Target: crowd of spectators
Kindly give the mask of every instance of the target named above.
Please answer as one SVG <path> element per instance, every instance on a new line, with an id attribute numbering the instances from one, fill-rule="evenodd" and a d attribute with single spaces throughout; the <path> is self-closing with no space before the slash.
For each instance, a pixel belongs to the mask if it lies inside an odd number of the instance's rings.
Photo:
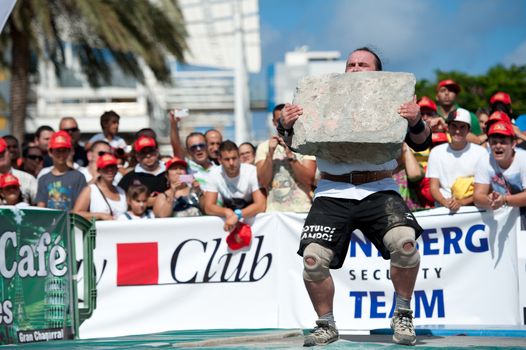
<path id="1" fill-rule="evenodd" d="M 0 138 L 0 199 L 2 205 L 35 206 L 72 211 L 88 219 L 105 220 L 126 220 L 207 215 L 221 216 L 225 221 L 225 230 L 230 231 L 239 222 L 266 211 L 308 212 L 318 177 L 315 157 L 293 152 L 276 132 L 267 140 L 255 146 L 248 141 L 239 145 L 225 139 L 219 130 L 211 129 L 205 133 L 195 132 L 180 136 L 180 118 L 170 113 L 170 138 L 173 155 L 161 155 L 156 135 L 150 128 L 138 131 L 129 146 L 119 134 L 120 115 L 113 111 L 106 111 L 100 117 L 102 132 L 93 136 L 84 145 L 77 121 L 72 117 L 62 117 L 57 131 L 45 124 L 37 129 L 33 140 L 24 144 L 11 135 Z M 515 125 L 511 97 L 503 91 L 492 96 L 487 107 L 473 113 L 459 106 L 455 101 L 462 87 L 449 78 L 438 84 L 435 99 L 424 96 L 418 100 L 421 117 L 432 129 L 432 147 L 424 152 L 414 152 L 407 144 L 403 145 L 393 177 L 411 210 L 419 210 L 443 206 L 453 212 L 466 205 L 476 205 L 482 208 L 496 209 L 504 205 L 526 208 L 526 162 L 525 158 L 526 134 Z M 273 109 L 272 122 L 277 125 L 283 104 Z"/>

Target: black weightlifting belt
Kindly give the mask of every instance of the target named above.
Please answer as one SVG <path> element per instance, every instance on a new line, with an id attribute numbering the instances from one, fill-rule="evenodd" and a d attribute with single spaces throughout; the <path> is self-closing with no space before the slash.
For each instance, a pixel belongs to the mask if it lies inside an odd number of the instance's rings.
<path id="1" fill-rule="evenodd" d="M 324 172 L 321 172 L 321 179 L 325 179 L 331 181 L 348 183 L 355 185 L 360 185 L 366 183 L 377 181 L 387 178 L 392 176 L 393 173 L 392 170 L 386 170 L 384 171 L 360 171 L 339 175 L 335 175 Z"/>

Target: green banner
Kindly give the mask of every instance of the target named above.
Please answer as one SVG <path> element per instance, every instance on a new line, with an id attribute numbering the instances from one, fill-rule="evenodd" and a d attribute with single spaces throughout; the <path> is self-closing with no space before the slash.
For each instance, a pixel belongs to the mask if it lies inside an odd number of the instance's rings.
<path id="1" fill-rule="evenodd" d="M 70 256 L 68 254 L 71 244 L 69 236 L 69 220 L 67 212 L 55 210 L 19 209 L 12 207 L 0 207 L 0 273 L 2 278 L 0 286 L 0 344 L 21 343 L 68 339 L 73 339 L 73 326 L 74 310 L 71 273 L 68 268 Z"/>

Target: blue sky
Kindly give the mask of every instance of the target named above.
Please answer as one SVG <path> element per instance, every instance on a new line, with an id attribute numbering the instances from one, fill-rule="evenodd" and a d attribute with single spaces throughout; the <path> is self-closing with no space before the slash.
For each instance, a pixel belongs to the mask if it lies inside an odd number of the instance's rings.
<path id="1" fill-rule="evenodd" d="M 362 46 L 374 47 L 383 61 L 385 70 L 413 72 L 417 78 L 434 80 L 436 69 L 447 71 L 456 70 L 475 75 L 483 74 L 491 67 L 499 63 L 508 66 L 512 64 L 526 65 L 526 0 L 297 0 L 259 0 L 262 48 L 262 73 L 265 74 L 268 65 L 277 61 L 283 61 L 285 52 L 304 45 L 308 46 L 310 50 L 338 50 L 344 59 L 350 50 Z"/>

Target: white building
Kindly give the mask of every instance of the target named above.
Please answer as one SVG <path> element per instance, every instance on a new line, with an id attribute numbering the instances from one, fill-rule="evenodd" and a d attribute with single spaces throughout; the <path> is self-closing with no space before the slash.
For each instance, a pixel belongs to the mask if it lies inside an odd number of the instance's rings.
<path id="1" fill-rule="evenodd" d="M 341 59 L 341 54 L 337 51 L 308 51 L 308 47 L 303 46 L 294 51 L 285 53 L 285 62 L 278 62 L 271 66 L 269 72 L 269 100 L 268 104 L 270 108 L 281 103 L 292 102 L 297 84 L 300 79 L 306 76 L 313 76 L 330 73 L 344 73 L 346 61 Z"/>
<path id="2" fill-rule="evenodd" d="M 143 127 L 150 127 L 156 130 L 162 142 L 168 141 L 168 127 L 167 110 L 181 106 L 190 109 L 190 116 L 183 121 L 181 135 L 194 130 L 204 131 L 210 128 L 217 128 L 231 138 L 239 132 L 238 126 L 242 124 L 245 137 L 250 138 L 251 119 L 248 104 L 249 89 L 248 82 L 248 72 L 257 72 L 260 68 L 259 6 L 257 0 L 180 0 L 188 33 L 189 54 L 186 58 L 190 64 L 210 67 L 191 70 L 180 69 L 175 61 L 171 61 L 173 85 L 169 86 L 159 84 L 144 65 L 145 85 L 121 74 L 116 66 L 112 71 L 112 85 L 94 89 L 90 87 L 81 73 L 80 65 L 72 53 L 74 49 L 71 45 L 66 45 L 66 67 L 60 81 L 56 77 L 53 66 L 48 62 L 40 62 L 38 83 L 33 86 L 34 95 L 30 98 L 36 102 L 29 106 L 26 122 L 26 131 L 32 134 L 41 124 L 57 128 L 60 119 L 65 116 L 75 116 L 82 132 L 86 135 L 101 132 L 99 115 L 108 110 L 115 110 L 121 117 L 119 132 L 131 135 Z"/>

